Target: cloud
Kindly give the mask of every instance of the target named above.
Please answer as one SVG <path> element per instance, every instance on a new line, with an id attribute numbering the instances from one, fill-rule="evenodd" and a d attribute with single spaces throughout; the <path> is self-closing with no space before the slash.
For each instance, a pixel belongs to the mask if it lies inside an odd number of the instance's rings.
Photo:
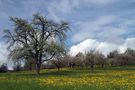
<path id="1" fill-rule="evenodd" d="M 4 63 L 7 63 L 7 59 L 9 52 L 7 50 L 7 46 L 4 42 L 0 42 L 0 65 Z"/>
<path id="2" fill-rule="evenodd" d="M 124 43 L 120 44 L 119 46 L 119 44 L 104 42 L 100 42 L 95 39 L 87 39 L 83 41 L 78 44 L 74 45 L 70 48 L 70 52 L 69 53 L 74 56 L 78 53 L 80 52 L 85 53 L 91 50 L 96 50 L 101 52 L 105 55 L 106 55 L 110 52 L 114 50 L 117 50 L 121 53 L 125 52 L 126 49 L 129 48 L 135 49 L 135 45 L 134 47 L 135 43 L 135 38 L 129 38 L 125 40 Z"/>
<path id="3" fill-rule="evenodd" d="M 124 52 L 127 48 L 130 48 L 135 50 L 135 38 L 130 38 L 126 39 L 124 43 L 121 45 L 119 45 L 119 48 L 120 52 Z"/>
<path id="4" fill-rule="evenodd" d="M 83 0 L 86 2 L 96 5 L 100 6 L 112 4 L 118 2 L 120 0 Z"/>
<path id="5" fill-rule="evenodd" d="M 79 42 L 88 38 L 98 39 L 102 41 L 112 42 L 112 41 L 116 43 L 120 43 L 124 42 L 124 38 L 125 36 L 127 37 L 135 31 L 131 30 L 133 29 L 134 23 L 135 21 L 130 19 L 123 19 L 115 15 L 104 15 L 106 16 L 102 16 L 94 20 L 87 21 L 83 21 L 77 22 L 75 26 L 77 31 L 74 31 L 73 38 L 72 36 L 72 41 L 77 43 L 78 42 Z M 128 35 L 126 35 L 127 33 L 128 31 Z"/>
<path id="6" fill-rule="evenodd" d="M 73 43 L 74 42 L 78 42 L 83 40 L 87 38 L 93 38 L 98 37 L 102 34 L 106 35 L 107 34 L 103 34 L 108 31 L 109 29 L 108 30 L 109 26 L 108 25 L 114 22 L 116 18 L 115 16 L 101 16 L 103 17 L 99 17 L 98 19 L 90 21 L 83 21 L 77 22 L 75 26 L 76 26 L 79 31 L 77 33 L 75 32 L 72 38 Z M 107 28 L 107 31 L 106 30 Z"/>
<path id="7" fill-rule="evenodd" d="M 73 0 L 75 1 L 69 0 L 58 0 L 60 1 L 55 1 L 50 3 L 49 2 L 47 7 L 49 14 L 49 16 L 52 16 L 50 17 L 57 21 L 64 20 L 65 19 L 64 16 L 67 15 L 71 14 L 74 10 L 74 8 L 78 6 L 79 4 L 78 0 Z"/>
<path id="8" fill-rule="evenodd" d="M 9 70 L 10 69 L 14 69 L 12 68 L 14 65 L 12 61 L 8 59 L 9 51 L 7 50 L 7 46 L 8 46 L 5 42 L 1 41 L 0 44 L 0 66 L 3 64 L 7 64 Z"/>
<path id="9" fill-rule="evenodd" d="M 65 19 L 67 19 L 63 17 L 66 16 L 70 15 L 75 12 L 76 12 L 76 10 L 82 7 L 91 6 L 96 5 L 96 7 L 99 6 L 103 6 L 107 5 L 112 4 L 115 2 L 117 2 L 120 0 L 57 0 L 59 1 L 49 2 L 48 3 L 47 8 L 49 13 L 49 17 L 50 16 L 57 21 Z"/>

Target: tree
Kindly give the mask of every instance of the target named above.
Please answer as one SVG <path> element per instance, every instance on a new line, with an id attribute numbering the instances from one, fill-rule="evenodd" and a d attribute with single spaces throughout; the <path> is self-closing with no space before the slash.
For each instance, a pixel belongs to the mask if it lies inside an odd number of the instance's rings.
<path id="1" fill-rule="evenodd" d="M 128 48 L 127 49 L 125 52 L 125 54 L 127 54 L 133 56 L 135 59 L 135 50 Z"/>
<path id="2" fill-rule="evenodd" d="M 86 53 L 86 62 L 85 62 L 87 66 L 90 66 L 92 73 L 94 68 L 95 62 L 95 57 L 94 52 L 96 51 L 92 50 L 91 51 Z"/>
<path id="3" fill-rule="evenodd" d="M 31 58 L 27 59 L 29 60 L 25 60 L 24 67 L 25 70 L 34 70 L 35 66 L 34 60 Z"/>
<path id="4" fill-rule="evenodd" d="M 75 66 L 79 66 L 78 67 L 80 66 L 83 67 L 84 65 L 84 57 L 83 53 L 79 52 L 74 58 L 73 61 L 74 59 Z"/>
<path id="5" fill-rule="evenodd" d="M 118 63 L 117 59 L 119 54 L 117 50 L 115 50 L 111 52 L 107 55 L 107 59 L 109 60 L 107 60 L 109 64 L 109 65 L 114 66 L 118 65 Z"/>
<path id="6" fill-rule="evenodd" d="M 125 53 L 121 53 L 123 54 L 119 54 L 117 57 L 117 64 L 121 66 L 128 65 L 132 64 L 133 62 L 133 58 L 134 60 L 133 56 L 130 55 Z"/>
<path id="7" fill-rule="evenodd" d="M 13 60 L 20 60 L 18 59 L 24 60 L 28 60 L 28 58 L 32 58 L 33 59 L 36 66 L 36 71 L 39 76 L 41 64 L 45 62 L 46 61 L 50 60 L 54 57 L 55 53 L 56 50 L 57 52 L 57 47 L 56 43 L 63 44 L 66 38 L 66 33 L 69 29 L 69 26 L 67 22 L 61 21 L 60 23 L 52 21 L 53 20 L 48 20 L 47 18 L 42 16 L 38 14 L 34 14 L 33 17 L 34 18 L 30 21 L 20 18 L 14 17 L 10 17 L 10 18 L 14 25 L 14 29 L 12 30 L 4 30 L 5 34 L 4 36 L 7 40 L 9 44 L 8 50 L 9 48 L 10 52 L 9 57 L 10 58 Z"/>
<path id="8" fill-rule="evenodd" d="M 66 62 L 66 66 L 71 67 L 69 68 L 73 68 L 75 66 L 74 57 L 69 54 L 65 54 L 67 55 L 64 57 L 64 59 Z"/>
<path id="9" fill-rule="evenodd" d="M 0 67 L 0 72 L 7 72 L 8 70 L 7 64 L 2 64 Z"/>
<path id="10" fill-rule="evenodd" d="M 55 52 L 54 59 L 50 62 L 56 66 L 59 72 L 60 68 L 61 68 L 67 65 L 66 64 L 67 62 L 64 59 L 65 56 L 66 56 L 66 50 L 64 46 L 57 47 L 56 53 Z M 59 45 L 58 45 L 59 46 Z"/>
<path id="11" fill-rule="evenodd" d="M 95 51 L 95 59 L 97 64 L 100 65 L 101 65 L 102 68 L 105 66 L 106 62 L 105 56 L 101 53 L 97 51 L 96 53 Z"/>
<path id="12" fill-rule="evenodd" d="M 14 72 L 15 71 L 19 71 L 23 69 L 22 68 L 21 62 L 15 62 L 14 66 L 13 67 Z"/>
<path id="13" fill-rule="evenodd" d="M 106 56 L 109 58 L 113 58 L 117 57 L 118 53 L 119 54 L 117 50 L 115 50 L 111 52 Z"/>
<path id="14" fill-rule="evenodd" d="M 129 59 L 130 63 L 131 64 L 135 64 L 135 50 L 128 48 L 127 49 L 124 54 L 125 54 L 129 57 L 130 61 Z"/>

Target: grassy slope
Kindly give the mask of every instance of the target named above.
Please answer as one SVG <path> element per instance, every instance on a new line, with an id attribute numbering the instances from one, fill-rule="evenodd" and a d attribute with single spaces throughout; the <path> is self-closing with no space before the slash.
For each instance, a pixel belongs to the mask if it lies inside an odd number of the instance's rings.
<path id="1" fill-rule="evenodd" d="M 58 71 L 54 69 L 50 70 L 42 70 L 40 76 L 36 76 L 35 73 L 36 72 L 29 71 L 25 71 L 9 73 L 0 73 L 0 90 L 97 90 L 103 90 L 107 89 L 108 90 L 109 88 L 113 90 L 113 89 L 120 90 L 135 89 L 134 83 L 130 83 L 130 78 L 131 79 L 135 81 L 135 67 L 133 66 L 128 66 L 126 67 L 114 67 L 105 69 L 97 68 L 95 69 L 93 73 L 88 69 L 64 69 L 59 72 L 56 72 Z M 87 82 L 87 78 L 91 80 L 88 80 L 88 84 L 92 82 L 92 85 L 90 86 L 86 84 L 82 85 L 84 82 L 81 81 L 83 77 L 87 77 L 86 80 Z M 69 82 L 71 78 L 71 83 L 76 84 L 74 85 L 68 85 L 69 83 L 63 85 L 59 85 L 66 82 L 65 80 L 67 80 L 68 83 L 68 79 L 69 79 Z M 43 82 L 49 82 L 49 80 L 55 81 L 51 83 L 49 85 Z M 120 83 L 123 83 L 124 87 L 120 84 L 118 83 L 117 85 L 117 80 L 120 80 Z M 112 86 L 111 83 L 108 81 L 114 81 Z M 101 87 L 100 84 L 102 84 L 102 82 L 104 86 Z M 53 83 L 57 83 L 56 84 L 54 87 Z M 98 79 L 101 79 L 101 80 L 98 81 Z M 107 82 L 109 83 L 111 84 L 107 84 Z M 98 85 L 100 86 L 96 86 L 96 84 Z M 125 81 L 123 80 L 124 78 L 125 80 Z M 133 76 L 132 78 L 130 77 Z M 93 79 L 93 83 L 92 81 Z M 115 84 L 116 82 L 116 86 Z M 128 85 L 126 86 L 124 85 Z M 103 78 L 103 81 L 102 79 Z M 107 80 L 104 80 L 105 79 Z M 106 86 L 107 85 L 109 86 Z M 128 86 L 129 85 L 129 88 Z"/>

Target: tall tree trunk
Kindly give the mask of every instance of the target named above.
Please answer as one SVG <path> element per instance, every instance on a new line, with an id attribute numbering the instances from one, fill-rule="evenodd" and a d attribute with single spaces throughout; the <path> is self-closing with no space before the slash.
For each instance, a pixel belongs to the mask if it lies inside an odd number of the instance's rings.
<path id="1" fill-rule="evenodd" d="M 36 71 L 37 75 L 40 75 L 40 69 L 41 65 L 40 64 L 36 64 Z"/>
<path id="2" fill-rule="evenodd" d="M 94 70 L 94 65 L 91 65 L 91 72 L 95 71 Z"/>
<path id="3" fill-rule="evenodd" d="M 40 58 L 42 57 L 39 57 L 39 50 L 36 50 L 35 58 L 36 62 L 35 61 L 36 67 L 36 74 L 39 75 L 40 73 L 40 72 L 41 62 L 40 64 L 41 59 Z M 41 55 L 40 54 L 40 56 L 41 56 Z"/>
<path id="4" fill-rule="evenodd" d="M 59 73 L 60 70 L 60 67 L 57 67 Z"/>
<path id="5" fill-rule="evenodd" d="M 104 68 L 104 64 L 101 64 L 101 68 Z"/>

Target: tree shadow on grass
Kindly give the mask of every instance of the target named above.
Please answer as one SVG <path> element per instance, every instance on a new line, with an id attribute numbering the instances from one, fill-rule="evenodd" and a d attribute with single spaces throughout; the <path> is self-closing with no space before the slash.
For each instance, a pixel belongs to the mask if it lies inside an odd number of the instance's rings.
<path id="1" fill-rule="evenodd" d="M 81 70 L 77 69 L 72 69 L 70 70 L 66 70 L 56 71 L 48 70 L 45 72 L 41 71 L 40 75 L 38 77 L 44 77 L 55 76 L 53 77 L 57 76 L 56 77 L 66 76 L 79 77 L 83 74 L 91 74 L 89 75 L 97 74 L 102 72 L 104 71 L 98 70 L 94 70 L 92 73 L 91 70 L 87 69 L 82 70 L 84 69 Z M 22 77 L 36 77 L 37 76 L 36 73 L 37 72 L 33 72 L 29 73 L 19 73 L 15 76 Z"/>
<path id="2" fill-rule="evenodd" d="M 56 71 L 58 70 L 54 70 L 48 69 L 50 70 L 46 69 L 48 70 L 41 70 L 41 72 L 39 76 L 40 77 L 44 77 L 55 76 L 59 77 L 60 76 L 80 76 L 82 74 L 88 74 L 92 75 L 95 74 L 95 75 L 99 73 L 111 71 L 113 70 L 118 71 L 124 71 L 122 70 L 126 71 L 124 70 L 133 71 L 135 70 L 135 67 L 131 67 L 127 66 L 128 67 L 114 67 L 103 69 L 99 68 L 95 68 L 93 72 L 92 73 L 90 69 L 74 69 L 64 70 Z M 22 72 L 23 71 L 19 72 L 16 72 L 11 74 L 10 72 L 10 75 L 13 75 L 19 77 L 33 77 L 33 78 L 37 76 L 36 73 L 37 72 L 31 71 L 26 71 Z"/>
<path id="3" fill-rule="evenodd" d="M 73 76 L 77 74 L 79 74 L 74 71 L 49 71 L 47 72 L 41 72 L 39 76 L 39 77 L 43 77 L 43 76 L 47 77 L 48 76 Z M 20 76 L 23 77 L 21 76 L 28 77 L 33 77 L 37 76 L 36 73 L 32 72 L 34 73 L 20 73 L 16 74 L 16 76 Z"/>

